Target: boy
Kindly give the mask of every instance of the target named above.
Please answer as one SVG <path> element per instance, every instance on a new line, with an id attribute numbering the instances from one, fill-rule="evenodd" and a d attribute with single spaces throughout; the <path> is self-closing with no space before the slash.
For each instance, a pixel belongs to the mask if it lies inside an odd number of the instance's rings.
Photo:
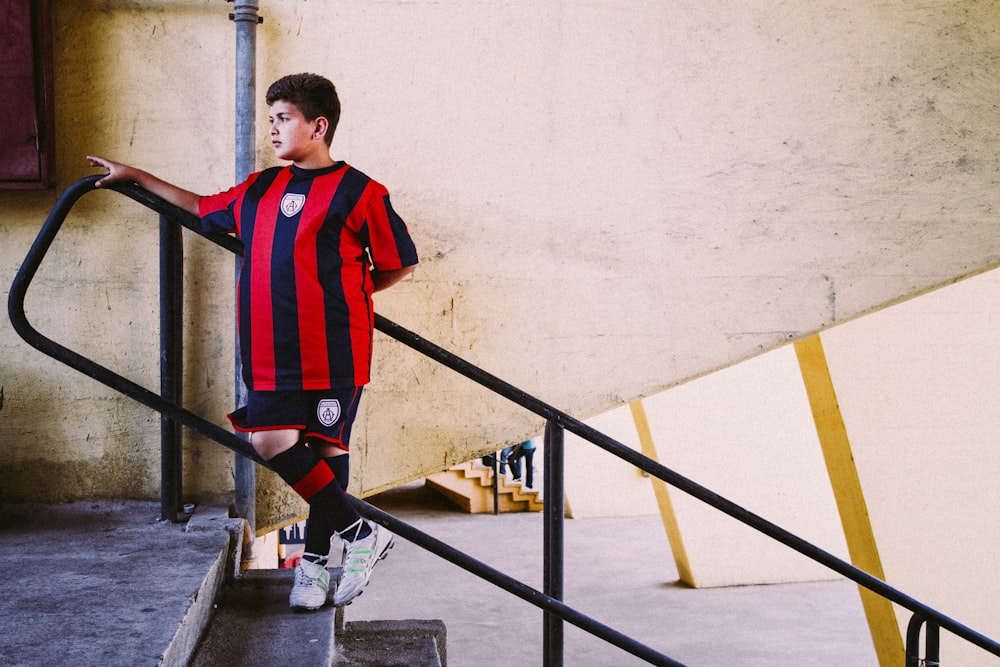
<path id="1" fill-rule="evenodd" d="M 238 290 L 239 335 L 244 380 L 248 389 L 248 403 L 228 416 L 237 430 L 251 433 L 251 444 L 276 473 L 309 503 L 304 555 L 297 569 L 289 601 L 292 609 L 316 610 L 325 604 L 330 584 L 326 564 L 334 531 L 346 541 L 343 574 L 334 596 L 334 606 L 348 605 L 367 585 L 373 567 L 395 543 L 391 532 L 362 519 L 347 498 L 349 438 L 363 387 L 369 381 L 373 324 L 372 294 L 395 284 L 412 272 L 419 259 L 405 224 L 393 210 L 384 187 L 348 165 L 330 158 L 330 146 L 341 112 L 334 84 L 317 74 L 297 74 L 281 78 L 269 87 L 265 98 L 270 108 L 271 140 L 277 157 L 292 164 L 263 170 L 224 193 L 204 197 L 172 185 L 144 171 L 99 157 L 87 156 L 92 165 L 109 170 L 96 187 L 129 180 L 201 218 L 204 230 L 234 232 L 244 241 L 245 252 Z"/>

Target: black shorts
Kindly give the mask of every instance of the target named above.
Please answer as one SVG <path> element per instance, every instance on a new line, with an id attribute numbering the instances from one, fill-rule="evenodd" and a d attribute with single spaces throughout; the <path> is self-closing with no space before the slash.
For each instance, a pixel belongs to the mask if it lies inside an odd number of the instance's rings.
<path id="1" fill-rule="evenodd" d="M 306 391 L 249 391 L 247 405 L 238 409 L 228 416 L 235 429 L 242 432 L 289 429 L 302 431 L 306 438 L 317 439 L 334 444 L 348 451 L 351 432 L 358 408 L 363 387 L 351 387 Z"/>

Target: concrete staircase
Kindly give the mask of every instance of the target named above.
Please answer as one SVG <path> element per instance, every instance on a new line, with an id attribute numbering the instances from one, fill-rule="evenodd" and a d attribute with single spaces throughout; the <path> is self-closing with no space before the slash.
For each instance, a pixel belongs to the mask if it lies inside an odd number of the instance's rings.
<path id="1" fill-rule="evenodd" d="M 333 665 L 357 667 L 382 667 L 443 666 L 447 665 L 445 627 L 443 622 L 438 620 L 404 620 L 400 621 L 365 621 L 349 622 L 337 631 L 338 656 Z"/>
<path id="2" fill-rule="evenodd" d="M 229 517 L 226 505 L 199 505 L 186 524 L 158 521 L 159 503 L 140 501 L 98 500 L 77 503 L 0 505 L 0 582 L 3 586 L 0 609 L 4 624 L 0 639 L 0 665 L 99 667 L 133 667 L 140 664 L 161 667 L 219 667 L 257 665 L 384 667 L 390 666 L 445 667 L 445 624 L 436 620 L 393 620 L 344 623 L 344 613 L 329 605 L 314 613 L 293 613 L 287 605 L 293 570 L 239 570 L 247 523 Z"/>
<path id="3" fill-rule="evenodd" d="M 292 613 L 287 601 L 294 570 L 281 570 L 249 570 L 225 583 L 216 595 L 213 615 L 191 662 L 190 667 L 235 667 L 252 664 L 270 664 L 332 665 L 336 655 L 334 609 L 328 606 L 314 613 Z"/>
<path id="4" fill-rule="evenodd" d="M 335 609 L 329 604 L 315 612 L 294 613 L 288 606 L 288 595 L 292 585 L 294 569 L 233 571 L 215 591 L 205 589 L 204 594 L 215 596 L 214 611 L 187 667 L 241 667 L 252 664 L 271 665 L 293 664 L 302 667 L 446 667 L 446 632 L 443 622 L 435 620 L 400 620 L 344 622 L 344 609 Z M 340 568 L 331 569 L 331 587 L 340 575 Z M 238 552 L 231 562 L 239 562 Z"/>
<path id="5" fill-rule="evenodd" d="M 475 460 L 451 467 L 445 471 L 427 476 L 426 481 L 427 486 L 440 493 L 466 512 L 473 513 L 486 513 L 494 511 L 493 479 L 493 470 Z M 517 512 L 540 511 L 544 508 L 541 492 L 527 489 L 519 482 L 513 482 L 500 475 L 498 479 L 497 499 L 500 512 Z"/>

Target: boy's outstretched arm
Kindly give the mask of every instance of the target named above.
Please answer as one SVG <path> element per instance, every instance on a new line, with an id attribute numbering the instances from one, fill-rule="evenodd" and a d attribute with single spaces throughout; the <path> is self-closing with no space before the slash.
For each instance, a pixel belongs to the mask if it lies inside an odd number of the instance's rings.
<path id="1" fill-rule="evenodd" d="M 199 195 L 162 180 L 149 173 L 131 166 L 118 163 L 96 156 L 86 156 L 91 165 L 97 167 L 102 167 L 108 170 L 107 174 L 95 183 L 95 188 L 119 182 L 134 182 L 150 192 L 194 215 L 199 215 Z"/>

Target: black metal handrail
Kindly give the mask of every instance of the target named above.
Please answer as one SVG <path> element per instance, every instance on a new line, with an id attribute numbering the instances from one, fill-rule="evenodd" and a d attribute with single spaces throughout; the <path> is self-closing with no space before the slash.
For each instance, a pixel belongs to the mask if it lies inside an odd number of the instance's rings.
<path id="1" fill-rule="evenodd" d="M 547 431 L 565 429 L 716 509 L 912 612 L 933 633 L 942 628 L 996 656 L 1000 656 L 1000 643 L 909 596 L 882 581 L 653 460 L 580 421 L 381 316 L 376 314 L 376 327 L 384 333 L 547 420 Z M 29 284 L 74 202 L 93 189 L 97 176 L 80 179 L 59 198 L 17 274 L 11 288 L 8 309 L 14 329 L 32 346 L 233 450 L 267 466 L 246 441 L 38 333 L 27 321 L 24 311 L 24 298 Z M 573 610 L 554 596 L 537 591 L 444 544 L 355 497 L 359 511 L 403 537 L 567 621 L 651 663 L 674 666 L 680 663 Z M 195 217 L 133 184 L 117 184 L 111 188 L 234 252 L 242 252 L 242 242 L 229 236 L 201 233 Z"/>
<path id="2" fill-rule="evenodd" d="M 459 373 L 561 427 L 756 530 L 787 546 L 881 596 L 907 609 L 926 623 L 931 633 L 934 626 L 945 629 L 994 655 L 1000 656 L 1000 643 L 905 594 L 881 580 L 702 486 L 593 428 L 579 420 L 547 404 L 398 325 L 376 315 L 376 325 L 381 331 Z"/>
<path id="3" fill-rule="evenodd" d="M 13 327 L 26 342 L 40 351 L 206 437 L 266 467 L 270 468 L 247 441 L 53 340 L 40 333 L 27 320 L 24 305 L 27 289 L 73 205 L 84 195 L 94 190 L 94 183 L 101 177 L 93 176 L 78 180 L 61 195 L 28 252 L 13 281 L 8 300 L 8 311 Z M 351 497 L 361 514 L 385 526 L 395 533 L 544 610 L 548 614 L 564 620 L 652 664 L 671 667 L 683 664 L 577 611 L 557 598 L 535 589 L 467 555 L 360 499 Z M 109 188 L 129 197 L 181 225 L 237 254 L 242 253 L 243 243 L 229 235 L 204 233 L 200 230 L 197 218 L 133 184 L 115 184 Z M 392 323 L 382 319 L 383 325 Z"/>

